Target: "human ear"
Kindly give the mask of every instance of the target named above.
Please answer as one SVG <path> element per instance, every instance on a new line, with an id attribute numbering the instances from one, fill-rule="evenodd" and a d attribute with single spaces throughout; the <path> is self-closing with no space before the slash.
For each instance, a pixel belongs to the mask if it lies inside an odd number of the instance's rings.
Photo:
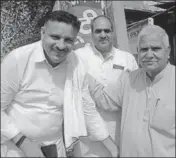
<path id="1" fill-rule="evenodd" d="M 42 39 L 45 33 L 45 28 L 43 27 L 45 26 L 41 27 L 41 39 Z"/>

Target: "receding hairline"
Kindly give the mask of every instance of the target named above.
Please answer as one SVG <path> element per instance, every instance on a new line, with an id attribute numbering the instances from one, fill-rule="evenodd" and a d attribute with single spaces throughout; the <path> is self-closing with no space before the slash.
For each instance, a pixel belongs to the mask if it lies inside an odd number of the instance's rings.
<path id="1" fill-rule="evenodd" d="M 142 37 L 145 36 L 152 35 L 156 35 L 161 37 L 163 42 L 165 46 L 166 47 L 170 47 L 168 34 L 166 32 L 164 29 L 157 25 L 147 25 L 149 26 L 145 26 L 140 32 L 137 39 L 137 47 L 139 47 L 139 43 Z"/>
<path id="2" fill-rule="evenodd" d="M 109 22 L 111 26 L 112 31 L 113 29 L 113 24 L 110 19 L 110 18 L 104 15 L 100 15 L 96 17 L 91 21 L 91 29 L 93 32 L 93 26 L 96 21 L 97 20 L 101 18 L 107 19 Z"/>
<path id="3" fill-rule="evenodd" d="M 60 10 L 55 10 L 57 11 L 48 12 L 43 18 L 39 20 L 39 26 L 41 27 L 45 25 L 49 22 L 61 22 L 65 23 L 69 25 L 72 25 L 72 27 L 78 30 L 79 33 L 81 23 L 78 18 L 78 17 L 66 11 Z"/>

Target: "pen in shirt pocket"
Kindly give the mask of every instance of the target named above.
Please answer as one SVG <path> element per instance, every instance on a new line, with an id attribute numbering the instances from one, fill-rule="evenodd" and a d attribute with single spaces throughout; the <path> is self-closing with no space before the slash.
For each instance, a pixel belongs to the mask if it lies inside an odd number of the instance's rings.
<path id="1" fill-rule="evenodd" d="M 157 98 L 156 104 L 155 107 L 157 107 L 160 100 L 160 98 Z"/>

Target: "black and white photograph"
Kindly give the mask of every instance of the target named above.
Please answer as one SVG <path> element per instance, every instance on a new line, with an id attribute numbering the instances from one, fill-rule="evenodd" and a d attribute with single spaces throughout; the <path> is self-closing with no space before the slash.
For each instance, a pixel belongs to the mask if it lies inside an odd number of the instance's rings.
<path id="1" fill-rule="evenodd" d="M 1 157 L 100 157 L 175 157 L 175 76 L 176 54 L 176 0 L 143 1 L 83 0 L 1 0 L 1 126 Z"/>

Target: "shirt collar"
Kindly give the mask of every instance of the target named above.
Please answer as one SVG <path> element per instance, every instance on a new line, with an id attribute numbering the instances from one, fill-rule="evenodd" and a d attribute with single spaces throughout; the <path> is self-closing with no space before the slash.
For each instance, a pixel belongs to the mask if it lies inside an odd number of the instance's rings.
<path id="1" fill-rule="evenodd" d="M 42 62 L 46 61 L 46 60 L 43 49 L 42 44 L 41 40 L 40 42 L 39 40 L 36 48 L 34 51 L 35 55 L 35 62 Z"/>
<path id="2" fill-rule="evenodd" d="M 171 65 L 169 62 L 164 69 L 158 74 L 157 74 L 152 82 L 150 79 L 150 78 L 146 72 L 145 71 L 145 75 L 147 80 L 148 81 L 151 83 L 155 83 L 159 81 L 164 77 L 167 76 L 168 71 L 169 72 Z M 148 83 L 149 82 L 147 82 L 147 83 Z"/>
<path id="3" fill-rule="evenodd" d="M 44 62 L 48 64 L 51 68 L 56 69 L 60 67 L 60 65 L 64 64 L 68 64 L 68 59 L 67 59 L 59 64 L 59 65 L 53 68 L 48 62 L 46 59 L 45 54 L 44 56 L 44 51 L 42 46 L 42 42 L 40 41 L 38 41 L 37 46 L 34 51 L 35 55 L 35 57 L 34 61 L 37 63 L 43 63 Z"/>
<path id="4" fill-rule="evenodd" d="M 90 44 L 90 46 L 93 50 L 94 54 L 100 57 L 102 60 L 106 61 L 107 60 L 115 58 L 114 57 L 114 53 L 115 55 L 114 51 L 114 47 L 113 46 L 110 52 L 107 52 L 107 55 L 105 59 L 104 58 L 101 53 L 101 52 L 97 50 L 93 44 Z"/>

